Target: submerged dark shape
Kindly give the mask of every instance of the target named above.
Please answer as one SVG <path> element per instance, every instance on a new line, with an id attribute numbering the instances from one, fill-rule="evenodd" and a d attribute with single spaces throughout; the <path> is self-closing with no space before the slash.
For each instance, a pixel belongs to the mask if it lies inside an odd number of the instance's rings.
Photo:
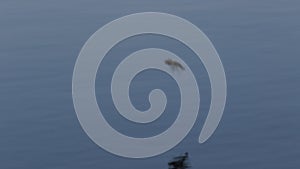
<path id="1" fill-rule="evenodd" d="M 168 163 L 169 169 L 186 169 L 190 167 L 188 163 L 188 152 L 187 152 L 182 156 L 180 156 L 173 158 L 173 160 Z"/>
<path id="2" fill-rule="evenodd" d="M 173 68 L 177 68 L 175 69 L 180 68 L 181 70 L 185 70 L 185 69 L 180 63 L 176 61 L 171 59 L 167 59 L 166 61 L 165 59 L 165 64 L 166 64 L 172 67 Z"/>

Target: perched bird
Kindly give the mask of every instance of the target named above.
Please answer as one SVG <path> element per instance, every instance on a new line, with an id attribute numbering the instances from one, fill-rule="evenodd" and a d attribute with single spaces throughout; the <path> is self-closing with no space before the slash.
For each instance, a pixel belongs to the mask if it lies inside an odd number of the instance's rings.
<path id="1" fill-rule="evenodd" d="M 180 63 L 176 61 L 171 59 L 167 59 L 166 61 L 165 59 L 165 64 L 170 66 L 174 69 L 176 69 L 180 68 L 181 70 L 185 70 L 185 69 Z"/>

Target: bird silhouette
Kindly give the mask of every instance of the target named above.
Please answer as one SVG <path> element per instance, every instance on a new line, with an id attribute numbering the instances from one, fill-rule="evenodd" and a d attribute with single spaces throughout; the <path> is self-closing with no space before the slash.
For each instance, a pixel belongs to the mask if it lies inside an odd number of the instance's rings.
<path id="1" fill-rule="evenodd" d="M 165 59 L 165 64 L 170 66 L 174 69 L 176 69 L 180 68 L 181 70 L 185 70 L 185 69 L 180 63 L 176 61 L 171 59 L 167 59 L 166 61 Z"/>
<path id="2" fill-rule="evenodd" d="M 185 169 L 190 168 L 190 167 L 188 163 L 188 152 L 187 152 L 182 156 L 180 156 L 173 158 L 173 160 L 168 163 L 169 169 Z"/>

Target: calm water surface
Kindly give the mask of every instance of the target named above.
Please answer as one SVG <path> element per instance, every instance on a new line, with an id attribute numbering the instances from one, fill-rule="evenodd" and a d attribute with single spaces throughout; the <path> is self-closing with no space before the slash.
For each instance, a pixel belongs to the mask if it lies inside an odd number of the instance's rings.
<path id="1" fill-rule="evenodd" d="M 42 168 L 49 169 L 117 169 L 121 168 L 132 169 L 166 169 L 168 161 L 174 156 L 187 151 L 191 154 L 191 163 L 194 169 L 254 169 L 296 169 L 300 167 L 300 122 L 300 67 L 300 44 L 300 2 L 296 0 L 267 0 L 257 1 L 241 0 L 217 1 L 99 1 L 94 0 L 82 1 L 61 0 L 41 1 L 1 0 L 0 5 L 0 138 L 0 169 L 38 169 Z M 146 110 L 149 106 L 147 99 L 149 91 L 155 88 L 163 88 L 169 99 L 165 114 L 158 120 L 148 125 L 139 125 L 128 122 L 117 113 L 113 105 L 109 91 L 110 80 L 114 69 L 121 60 L 134 51 L 150 47 L 159 47 L 174 52 L 189 64 L 197 77 L 201 94 L 201 112 L 196 124 L 186 139 L 173 149 L 157 157 L 136 160 L 126 159 L 109 154 L 93 143 L 83 131 L 76 117 L 72 101 L 71 89 L 72 71 L 79 52 L 85 41 L 98 29 L 105 24 L 124 15 L 146 11 L 156 11 L 174 14 L 189 20 L 206 33 L 218 50 L 226 72 L 228 85 L 228 95 L 226 108 L 222 121 L 212 138 L 204 144 L 198 144 L 197 139 L 208 110 L 210 99 L 210 87 L 208 78 L 202 64 L 188 48 L 175 40 L 153 35 L 132 37 L 115 46 L 105 59 L 99 70 L 96 82 L 98 103 L 111 125 L 119 131 L 132 136 L 147 137 L 160 133 L 169 127 L 176 117 L 180 95 L 176 84 L 168 75 L 152 70 L 143 72 L 134 79 L 131 86 L 132 103 L 140 110 Z"/>

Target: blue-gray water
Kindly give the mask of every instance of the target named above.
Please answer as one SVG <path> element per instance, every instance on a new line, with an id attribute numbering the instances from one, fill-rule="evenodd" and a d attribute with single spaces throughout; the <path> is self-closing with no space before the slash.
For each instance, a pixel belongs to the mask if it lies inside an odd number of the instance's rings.
<path id="1" fill-rule="evenodd" d="M 81 1 L 63 0 L 41 1 L 1 0 L 0 6 L 0 169 L 22 168 L 27 169 L 43 168 L 48 169 L 99 169 L 117 169 L 121 168 L 132 169 L 166 169 L 168 161 L 174 156 L 186 151 L 191 154 L 191 163 L 194 169 L 249 169 L 257 168 L 270 169 L 296 169 L 300 167 L 300 122 L 300 67 L 300 44 L 300 2 L 296 0 L 266 0 L 190 1 L 186 0 L 150 1 L 99 1 L 95 0 Z M 211 39 L 219 53 L 227 75 L 228 91 L 227 104 L 222 121 L 213 136 L 204 144 L 198 144 L 197 140 L 209 106 L 210 92 L 208 77 L 200 61 L 182 44 L 167 38 L 154 36 L 134 37 L 119 44 L 108 55 L 104 64 L 100 67 L 96 83 L 97 87 L 96 91 L 99 104 L 105 112 L 111 112 L 104 115 L 116 129 L 126 134 L 145 137 L 159 133 L 172 124 L 178 109 L 179 95 L 175 82 L 167 76 L 156 71 L 145 72 L 136 77 L 132 84 L 132 101 L 138 109 L 144 110 L 148 108 L 147 95 L 152 88 L 161 87 L 170 97 L 169 104 L 165 112 L 172 116 L 163 115 L 155 124 L 134 126 L 123 119 L 114 110 L 109 93 L 109 80 L 114 67 L 120 60 L 133 51 L 149 47 L 160 47 L 172 51 L 180 56 L 190 65 L 198 78 L 201 95 L 201 113 L 196 124 L 186 139 L 172 150 L 153 158 L 134 160 L 111 155 L 94 144 L 83 131 L 77 119 L 72 103 L 71 84 L 73 68 L 79 52 L 85 41 L 98 29 L 105 24 L 124 15 L 147 11 L 158 11 L 177 15 L 186 19 L 198 26 Z M 159 84 L 156 80 L 162 80 Z"/>

